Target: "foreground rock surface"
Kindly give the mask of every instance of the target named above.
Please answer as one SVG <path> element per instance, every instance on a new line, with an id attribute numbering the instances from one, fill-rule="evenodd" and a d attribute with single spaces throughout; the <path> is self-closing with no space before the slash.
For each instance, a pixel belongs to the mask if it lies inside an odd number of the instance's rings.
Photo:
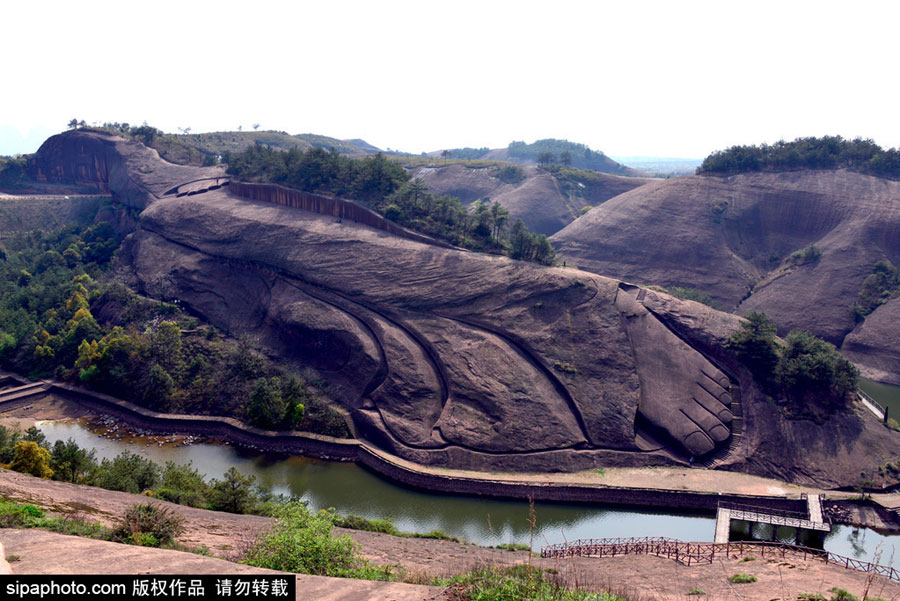
<path id="1" fill-rule="evenodd" d="M 18 556 L 12 567 L 14 574 L 183 574 L 195 575 L 210 574 L 233 575 L 276 574 L 280 572 L 238 564 L 228 561 L 182 552 L 133 546 L 69 536 L 36 530 L 15 530 L 5 529 L 0 532 L 0 539 L 7 553 Z M 286 578 L 296 579 L 296 600 L 339 601 L 367 601 L 371 600 L 418 601 L 447 599 L 441 588 L 401 583 L 358 580 L 307 575 L 284 574 Z"/>

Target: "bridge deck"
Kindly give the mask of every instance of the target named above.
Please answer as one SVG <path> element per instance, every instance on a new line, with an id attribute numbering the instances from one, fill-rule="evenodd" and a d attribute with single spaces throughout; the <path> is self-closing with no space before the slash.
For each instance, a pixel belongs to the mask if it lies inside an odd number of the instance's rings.
<path id="1" fill-rule="evenodd" d="M 822 531 L 826 532 L 831 530 L 830 524 L 824 522 L 819 495 L 811 495 L 807 498 L 808 514 L 808 520 L 796 515 L 781 515 L 770 513 L 754 508 L 746 508 L 722 506 L 718 507 L 715 535 L 715 543 L 722 543 L 728 542 L 730 525 L 731 520 L 741 520 L 758 523 L 766 523 L 775 526 L 786 526 L 804 530 Z"/>

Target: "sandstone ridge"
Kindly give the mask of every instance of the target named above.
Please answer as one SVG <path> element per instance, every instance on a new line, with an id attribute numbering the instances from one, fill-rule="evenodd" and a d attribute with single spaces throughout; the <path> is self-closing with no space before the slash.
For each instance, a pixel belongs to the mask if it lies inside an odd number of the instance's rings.
<path id="1" fill-rule="evenodd" d="M 551 268 L 417 242 L 349 220 L 240 197 L 224 187 L 187 196 L 163 195 L 142 212 L 137 230 L 125 243 L 119 257 L 133 284 L 154 297 L 179 300 L 226 330 L 255 336 L 274 352 L 315 368 L 331 385 L 331 395 L 347 409 L 358 435 L 401 457 L 423 464 L 491 470 L 569 471 L 594 467 L 673 464 L 695 457 L 713 465 L 795 480 L 855 485 L 861 466 L 877 467 L 892 457 L 893 434 L 865 414 L 835 417 L 822 424 L 786 420 L 764 398 L 749 375 L 723 347 L 740 318 L 576 269 Z M 184 182 L 174 179 L 161 188 L 171 189 Z"/>

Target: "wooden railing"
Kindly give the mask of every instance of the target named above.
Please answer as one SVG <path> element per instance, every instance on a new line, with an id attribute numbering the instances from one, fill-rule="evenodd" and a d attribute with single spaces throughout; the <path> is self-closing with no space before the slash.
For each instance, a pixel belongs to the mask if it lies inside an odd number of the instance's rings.
<path id="1" fill-rule="evenodd" d="M 890 566 L 885 566 L 846 557 L 823 550 L 784 543 L 745 541 L 722 543 L 690 543 L 667 538 L 644 538 L 582 539 L 566 543 L 545 546 L 540 553 L 543 558 L 588 557 L 609 557 L 639 554 L 669 558 L 685 565 L 710 564 L 716 559 L 737 559 L 751 553 L 762 558 L 766 557 L 814 559 L 862 572 L 876 574 L 900 583 L 900 571 Z"/>

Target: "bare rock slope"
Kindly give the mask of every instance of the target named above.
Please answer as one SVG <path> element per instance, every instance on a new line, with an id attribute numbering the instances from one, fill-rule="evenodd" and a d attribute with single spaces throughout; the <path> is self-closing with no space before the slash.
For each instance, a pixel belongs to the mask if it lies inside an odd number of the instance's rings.
<path id="1" fill-rule="evenodd" d="M 276 353 L 314 367 L 332 386 L 330 394 L 348 410 L 357 434 L 396 454 L 421 463 L 480 469 L 555 471 L 619 465 L 658 465 L 699 457 L 722 466 L 786 478 L 838 484 L 856 483 L 861 466 L 877 467 L 893 457 L 895 435 L 864 414 L 833 417 L 822 424 L 785 420 L 777 409 L 766 402 L 749 375 L 724 348 L 724 343 L 740 318 L 574 269 L 551 268 L 412 241 L 345 219 L 239 197 L 220 187 L 187 196 L 164 195 L 142 211 L 138 229 L 119 254 L 134 284 L 154 297 L 179 300 L 230 332 L 254 335 Z M 822 446 L 821 439 L 840 441 Z"/>
<path id="2" fill-rule="evenodd" d="M 421 166 L 412 169 L 412 175 L 421 179 L 435 193 L 456 196 L 466 205 L 482 199 L 499 202 L 510 214 L 511 220 L 522 219 L 531 231 L 548 235 L 557 232 L 580 216 L 583 208 L 588 205 L 595 206 L 617 195 L 648 183 L 651 179 L 594 172 L 587 183 L 577 182 L 560 182 L 559 178 L 551 172 L 533 166 L 523 167 L 525 177 L 520 181 L 504 181 L 498 177 L 499 168 L 494 166 L 477 166 L 458 163 L 439 167 Z"/>
<path id="3" fill-rule="evenodd" d="M 724 309 L 745 313 L 764 310 L 779 326 L 782 334 L 792 329 L 807 329 L 840 346 L 846 337 L 847 352 L 871 375 L 900 370 L 897 322 L 882 318 L 893 311 L 886 306 L 867 320 L 880 321 L 882 327 L 856 325 L 849 309 L 876 261 L 887 258 L 896 263 L 900 257 L 900 183 L 847 171 L 803 171 L 784 173 L 760 173 L 723 177 L 690 176 L 647 185 L 609 200 L 551 238 L 562 256 L 583 268 L 644 284 L 693 287 L 707 293 Z M 813 245 L 822 255 L 811 260 L 791 255 Z"/>

